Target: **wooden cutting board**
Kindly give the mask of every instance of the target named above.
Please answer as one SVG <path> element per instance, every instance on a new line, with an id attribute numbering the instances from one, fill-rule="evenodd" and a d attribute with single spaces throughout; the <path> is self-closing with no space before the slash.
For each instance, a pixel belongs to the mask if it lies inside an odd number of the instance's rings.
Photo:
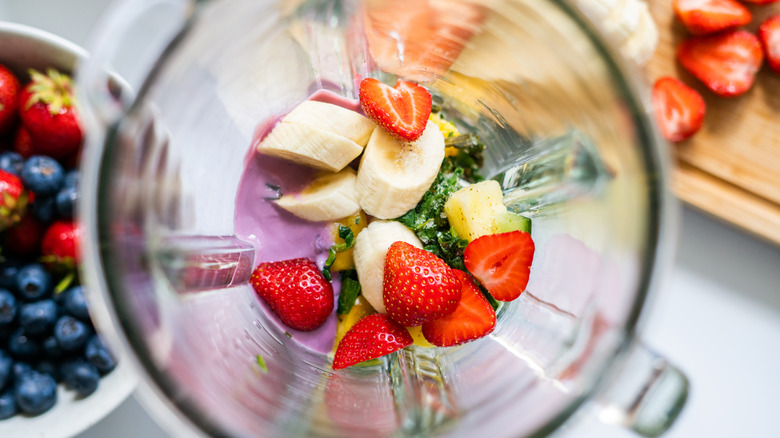
<path id="1" fill-rule="evenodd" d="M 703 96 L 707 106 L 704 124 L 701 130 L 689 140 L 671 145 L 678 162 L 673 174 L 673 189 L 682 200 L 688 203 L 766 239 L 780 245 L 780 74 L 774 73 L 765 65 L 758 74 L 754 85 L 747 93 L 735 98 L 717 97 L 677 63 L 675 55 L 677 45 L 689 35 L 679 21 L 675 19 L 670 0 L 646 0 L 659 29 L 660 39 L 657 51 L 646 67 L 649 80 L 653 81 L 661 76 L 668 75 L 676 77 L 699 91 Z M 753 22 L 745 29 L 755 32 L 762 20 L 769 15 L 780 13 L 780 3 L 763 6 L 748 7 L 753 13 Z"/>

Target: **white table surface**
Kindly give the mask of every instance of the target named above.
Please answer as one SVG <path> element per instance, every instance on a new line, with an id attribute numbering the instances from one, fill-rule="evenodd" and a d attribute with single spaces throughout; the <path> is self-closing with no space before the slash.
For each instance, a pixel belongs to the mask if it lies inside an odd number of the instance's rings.
<path id="1" fill-rule="evenodd" d="M 664 437 L 670 438 L 717 437 L 771 438 L 780 436 L 780 249 L 688 207 L 682 209 L 682 221 L 675 265 L 647 311 L 643 337 L 649 345 L 679 366 L 691 380 L 691 393 L 687 404 L 678 421 Z M 0 0 L 0 20 L 16 22 L 42 28 L 83 46 L 93 24 L 108 4 L 109 0 Z M 130 397 L 113 412 L 77 438 L 154 438 L 171 436 L 157 425 L 134 398 Z M 579 416 L 557 436 L 614 438 L 635 436 L 621 428 L 600 423 L 591 416 Z"/>

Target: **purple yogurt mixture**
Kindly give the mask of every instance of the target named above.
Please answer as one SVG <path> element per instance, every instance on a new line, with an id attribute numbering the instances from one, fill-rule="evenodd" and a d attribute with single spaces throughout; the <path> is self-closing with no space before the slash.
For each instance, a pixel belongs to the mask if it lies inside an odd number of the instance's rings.
<path id="1" fill-rule="evenodd" d="M 253 244 L 256 249 L 255 264 L 303 257 L 313 259 L 321 269 L 327 257 L 329 248 L 334 242 L 331 223 L 321 222 L 311 222 L 301 219 L 278 207 L 271 201 L 277 194 L 269 185 L 279 187 L 284 194 L 300 192 L 316 175 L 315 170 L 291 162 L 257 153 L 256 147 L 282 117 L 275 116 L 260 122 L 255 130 L 253 142 L 245 160 L 245 167 L 236 196 L 235 229 L 237 237 Z M 324 324 L 316 330 L 306 332 L 293 330 L 283 324 L 263 301 L 258 298 L 261 307 L 270 321 L 274 321 L 282 330 L 291 334 L 294 341 L 316 352 L 327 353 L 332 349 L 337 325 L 335 309 Z M 359 112 L 359 104 L 324 90 L 320 90 L 312 95 L 309 99 L 338 105 Z M 340 287 L 339 275 L 334 272 L 332 284 L 337 298 Z"/>

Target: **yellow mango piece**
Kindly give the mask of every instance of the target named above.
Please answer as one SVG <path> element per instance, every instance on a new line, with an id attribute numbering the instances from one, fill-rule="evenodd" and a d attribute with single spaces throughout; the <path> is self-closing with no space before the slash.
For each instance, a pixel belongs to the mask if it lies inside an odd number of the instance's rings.
<path id="1" fill-rule="evenodd" d="M 446 120 L 441 117 L 440 113 L 433 113 L 429 116 L 429 120 L 433 122 L 439 129 L 443 135 L 445 139 L 456 136 L 460 135 L 460 133 L 454 124 Z M 452 156 L 457 155 L 458 149 L 454 147 L 445 147 L 445 156 Z"/>
<path id="2" fill-rule="evenodd" d="M 345 315 L 337 315 L 338 320 L 334 345 L 332 350 L 335 352 L 337 346 L 348 330 L 364 317 L 377 312 L 373 308 L 360 294 L 351 310 Z"/>
<path id="3" fill-rule="evenodd" d="M 445 203 L 444 210 L 450 224 L 459 237 L 465 239 L 470 242 L 479 237 L 498 232 L 494 219 L 499 215 L 508 210 L 503 203 L 503 194 L 499 183 L 492 180 L 472 184 L 457 191 Z"/>
<path id="4" fill-rule="evenodd" d="M 422 326 L 418 326 L 414 327 L 406 327 L 408 331 L 412 337 L 414 341 L 414 345 L 427 348 L 434 348 L 435 346 L 426 340 L 422 332 Z"/>
<path id="5" fill-rule="evenodd" d="M 352 231 L 355 238 L 361 230 L 367 226 L 368 222 L 365 214 L 362 210 L 357 214 L 346 218 L 335 223 L 333 227 L 334 239 L 334 244 L 342 243 L 345 241 L 338 236 L 338 224 L 349 227 Z M 350 269 L 354 269 L 353 249 L 351 248 L 345 251 L 338 253 L 331 267 L 331 271 L 341 271 Z"/>

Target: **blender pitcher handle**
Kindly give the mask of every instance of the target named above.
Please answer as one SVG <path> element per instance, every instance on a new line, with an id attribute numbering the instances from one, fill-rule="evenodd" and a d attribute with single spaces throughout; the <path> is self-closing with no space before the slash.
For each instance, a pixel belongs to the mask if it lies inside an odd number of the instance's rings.
<path id="1" fill-rule="evenodd" d="M 91 33 L 89 40 L 92 44 L 86 48 L 91 56 L 77 68 L 76 75 L 80 87 L 77 92 L 85 110 L 89 110 L 88 116 L 94 117 L 94 121 L 107 126 L 117 121 L 133 104 L 146 79 L 154 69 L 160 57 L 176 39 L 186 27 L 195 9 L 193 0 L 126 0 L 111 4 Z"/>
<path id="2" fill-rule="evenodd" d="M 686 402 L 689 390 L 689 380 L 680 370 L 639 341 L 634 341 L 624 354 L 615 371 L 612 380 L 608 381 L 596 400 L 599 419 L 606 423 L 616 424 L 629 428 L 643 436 L 656 437 L 664 433 L 676 420 Z"/>

